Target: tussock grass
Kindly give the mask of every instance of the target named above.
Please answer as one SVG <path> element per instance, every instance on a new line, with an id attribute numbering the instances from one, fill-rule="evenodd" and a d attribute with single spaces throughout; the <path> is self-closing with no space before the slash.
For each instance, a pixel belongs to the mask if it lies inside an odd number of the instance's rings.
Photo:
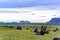
<path id="1" fill-rule="evenodd" d="M 51 40 L 56 37 L 60 38 L 60 28 L 59 31 L 55 32 L 52 31 L 48 33 L 50 34 L 46 34 L 42 36 L 43 35 L 37 35 L 33 32 L 31 32 L 31 30 L 35 29 L 30 27 L 29 30 L 26 30 L 27 27 L 23 27 L 23 29 L 21 30 L 17 30 L 16 28 L 12 28 L 0 27 L 0 40 Z M 52 30 L 55 28 L 48 28 Z M 38 27 L 38 29 L 39 29 L 39 28 Z"/>

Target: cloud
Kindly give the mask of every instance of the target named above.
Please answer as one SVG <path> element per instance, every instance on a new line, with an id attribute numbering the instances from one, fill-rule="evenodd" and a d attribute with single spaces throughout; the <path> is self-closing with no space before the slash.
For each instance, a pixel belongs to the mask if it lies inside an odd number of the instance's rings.
<path id="1" fill-rule="evenodd" d="M 38 16 L 41 17 L 47 17 L 45 16 Z"/>
<path id="2" fill-rule="evenodd" d="M 30 7 L 18 8 L 0 8 L 0 21 L 7 22 L 17 21 L 18 22 L 22 20 L 26 20 L 25 21 L 27 20 L 31 22 L 46 22 L 50 20 L 52 18 L 56 17 L 60 17 L 60 10 L 59 12 L 60 8 L 59 10 L 58 5 L 57 7 L 49 6 L 36 6 L 34 7 Z M 57 16 L 54 16 L 55 15 Z"/>
<path id="3" fill-rule="evenodd" d="M 17 21 L 18 22 L 22 20 L 26 20 L 25 21 L 27 20 L 31 22 L 46 22 L 50 20 L 51 18 L 60 16 L 60 14 L 59 10 L 52 10 L 42 9 L 38 9 L 41 7 L 29 7 L 27 8 L 0 8 L 0 11 L 10 11 L 10 12 L 0 12 L 0 21 L 7 22 Z M 12 11 L 15 11 L 20 13 L 15 13 L 11 12 Z M 57 15 L 57 16 L 53 16 L 53 15 Z M 35 15 L 30 15 L 33 14 Z M 43 7 L 42 6 L 42 8 L 43 8 Z M 57 13 L 58 13 L 59 14 L 57 14 Z"/>

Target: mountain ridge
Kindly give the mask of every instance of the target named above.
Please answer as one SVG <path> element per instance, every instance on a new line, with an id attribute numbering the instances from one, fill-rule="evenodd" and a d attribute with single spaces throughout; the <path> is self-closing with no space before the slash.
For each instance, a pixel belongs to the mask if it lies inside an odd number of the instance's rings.
<path id="1" fill-rule="evenodd" d="M 52 18 L 51 20 L 46 23 L 60 23 L 60 18 Z"/>

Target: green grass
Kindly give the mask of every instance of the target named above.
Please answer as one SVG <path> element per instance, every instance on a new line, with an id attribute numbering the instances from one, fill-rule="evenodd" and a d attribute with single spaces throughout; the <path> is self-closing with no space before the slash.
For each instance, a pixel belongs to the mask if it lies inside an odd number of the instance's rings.
<path id="1" fill-rule="evenodd" d="M 29 30 L 26 30 L 25 27 L 21 30 L 16 30 L 16 28 L 12 28 L 0 27 L 0 40 L 51 40 L 56 37 L 59 37 L 60 39 L 60 30 L 56 32 L 52 32 L 52 31 L 48 34 L 42 35 L 44 36 L 40 35 L 37 35 L 33 32 L 30 31 L 34 28 L 30 28 L 29 26 Z M 55 28 L 49 28 L 53 30 Z"/>

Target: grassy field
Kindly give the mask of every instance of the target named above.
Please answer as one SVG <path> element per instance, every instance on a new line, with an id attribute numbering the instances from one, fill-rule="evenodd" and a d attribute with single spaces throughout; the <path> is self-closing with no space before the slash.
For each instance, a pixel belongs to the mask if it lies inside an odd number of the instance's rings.
<path id="1" fill-rule="evenodd" d="M 29 27 L 29 30 L 26 30 L 25 26 L 22 30 L 17 30 L 16 28 L 12 28 L 0 27 L 0 40 L 51 40 L 56 37 L 60 38 L 60 30 L 56 32 L 51 31 L 51 32 L 48 33 L 50 34 L 46 34 L 42 36 L 43 35 L 36 35 L 34 32 L 30 31 L 34 28 Z M 50 28 L 52 30 L 55 28 Z"/>

